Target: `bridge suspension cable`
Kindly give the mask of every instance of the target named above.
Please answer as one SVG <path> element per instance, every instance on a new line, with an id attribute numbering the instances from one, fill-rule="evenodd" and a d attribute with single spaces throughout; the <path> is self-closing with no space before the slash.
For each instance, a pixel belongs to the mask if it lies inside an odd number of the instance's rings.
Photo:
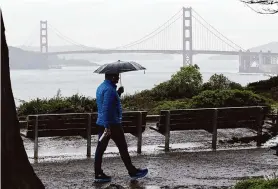
<path id="1" fill-rule="evenodd" d="M 199 14 L 193 9 L 192 10 L 193 12 L 192 17 L 208 31 L 206 32 L 209 32 L 214 35 L 214 37 L 218 38 L 220 40 L 226 44 L 224 45 L 226 45 L 232 48 L 232 50 L 237 50 L 235 51 L 241 50 L 245 50 L 242 47 L 235 43 L 231 40 L 225 36 L 214 27 L 210 24 Z M 223 49 L 217 49 L 220 50 L 225 50 Z M 212 40 L 210 39 L 205 39 L 208 40 Z M 194 46 L 194 42 L 193 40 L 193 44 Z M 210 50 L 214 50 L 216 49 L 212 49 Z M 220 42 L 215 42 L 218 43 Z M 196 33 L 195 34 L 196 36 Z M 223 47 L 223 44 L 222 45 Z"/>
<path id="2" fill-rule="evenodd" d="M 142 43 L 154 37 L 162 32 L 166 29 L 168 28 L 179 19 L 181 18 L 182 14 L 182 9 L 181 9 L 177 12 L 169 19 L 168 20 L 153 31 L 144 36 L 138 40 L 132 42 L 125 45 L 113 48 L 114 49 L 123 49 L 137 45 Z"/>
<path id="3" fill-rule="evenodd" d="M 21 46 L 21 47 L 25 47 L 23 46 L 28 47 L 29 47 L 33 44 L 35 39 L 34 40 L 34 35 L 38 33 L 37 28 L 38 27 L 36 27 L 32 29 L 30 33 L 30 34 L 25 41 Z"/>
<path id="4" fill-rule="evenodd" d="M 95 47 L 90 47 L 77 42 L 68 37 L 63 34 L 57 29 L 51 25 L 49 23 L 48 26 L 49 24 L 49 29 L 50 29 L 58 36 L 65 41 L 71 44 L 82 48 L 88 50 L 93 50 L 100 49 Z"/>
<path id="5" fill-rule="evenodd" d="M 126 48 L 131 47 L 133 47 L 137 45 L 140 45 L 145 42 L 154 38 L 163 32 L 165 32 L 169 28 L 179 19 L 183 16 L 181 15 L 178 17 L 170 23 L 162 30 L 159 31 L 153 35 L 150 36 L 141 41 L 139 41 L 136 43 L 129 46 L 126 46 Z M 167 49 L 165 47 L 159 46 L 160 48 L 158 49 L 165 50 Z M 159 42 L 164 43 L 160 41 L 166 40 L 165 39 L 164 37 L 162 40 L 161 38 Z"/>

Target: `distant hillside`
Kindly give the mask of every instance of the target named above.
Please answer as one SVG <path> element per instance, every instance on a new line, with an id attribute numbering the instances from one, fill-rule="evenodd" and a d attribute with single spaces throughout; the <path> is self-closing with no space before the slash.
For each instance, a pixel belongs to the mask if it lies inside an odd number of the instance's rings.
<path id="1" fill-rule="evenodd" d="M 270 51 L 274 53 L 278 53 L 278 42 L 272 42 L 270 43 L 256 47 L 251 48 L 250 51 L 257 52 L 259 52 L 261 50 L 264 52 Z"/>
<path id="2" fill-rule="evenodd" d="M 270 51 L 274 53 L 278 53 L 278 42 L 273 42 L 259 46 L 248 49 L 246 50 L 250 50 L 252 52 L 257 52 L 261 51 L 266 52 Z M 208 59 L 212 60 L 237 60 L 238 58 L 238 56 L 228 55 L 223 55 L 219 56 L 213 56 Z"/>
<path id="3" fill-rule="evenodd" d="M 53 60 L 53 58 L 50 62 L 51 65 L 68 66 L 72 66 L 70 67 L 76 66 L 80 67 L 81 66 L 99 66 L 98 64 L 90 62 L 90 61 L 82 59 L 64 59 L 55 57 L 57 58 Z"/>
<path id="4" fill-rule="evenodd" d="M 13 69 L 48 69 L 48 63 L 45 58 L 40 54 L 42 53 L 35 52 L 25 51 L 19 48 L 17 48 L 9 46 L 10 65 L 10 68 Z"/>
<path id="5" fill-rule="evenodd" d="M 90 61 L 79 59 L 72 59 L 68 60 L 62 59 L 56 56 L 50 56 L 49 55 L 48 60 L 45 55 L 44 55 L 39 52 L 34 52 L 23 50 L 19 48 L 9 46 L 10 62 L 10 68 L 13 69 L 48 69 L 50 65 L 51 66 L 55 65 L 68 66 L 98 66 L 98 64 L 92 63 Z"/>

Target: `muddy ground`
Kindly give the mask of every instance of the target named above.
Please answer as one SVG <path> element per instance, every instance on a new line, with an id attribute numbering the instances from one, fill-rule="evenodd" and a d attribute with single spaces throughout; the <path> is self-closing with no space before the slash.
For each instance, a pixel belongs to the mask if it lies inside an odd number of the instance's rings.
<path id="1" fill-rule="evenodd" d="M 126 137 L 132 159 L 135 165 L 142 167 L 148 167 L 150 171 L 149 175 L 145 178 L 136 182 L 131 182 L 129 178 L 113 141 L 111 141 L 105 154 L 103 166 L 105 171 L 113 177 L 113 182 L 105 185 L 96 185 L 93 183 L 94 173 L 93 161 L 95 146 L 97 138 L 92 136 L 92 158 L 86 159 L 86 147 L 87 141 L 81 137 L 55 137 L 39 138 L 39 159 L 37 163 L 34 163 L 33 154 L 33 141 L 23 137 L 24 144 L 31 163 L 33 163 L 33 167 L 48 189 L 65 188 L 73 189 L 90 188 L 145 188 L 149 189 L 164 188 L 191 188 L 196 189 L 229 188 L 234 185 L 237 181 L 250 177 L 261 177 L 265 174 L 270 174 L 278 170 L 278 158 L 267 148 L 255 148 L 255 142 L 230 144 L 222 141 L 230 140 L 234 137 L 253 136 L 256 134 L 248 129 L 234 129 L 218 130 L 218 137 L 217 152 L 211 151 L 211 143 L 212 135 L 205 131 L 185 131 L 171 132 L 170 147 L 170 153 L 163 152 L 164 138 L 165 137 L 152 130 L 146 129 L 143 135 L 143 140 L 142 155 L 136 154 L 136 146 L 137 142 L 134 136 L 127 134 Z"/>

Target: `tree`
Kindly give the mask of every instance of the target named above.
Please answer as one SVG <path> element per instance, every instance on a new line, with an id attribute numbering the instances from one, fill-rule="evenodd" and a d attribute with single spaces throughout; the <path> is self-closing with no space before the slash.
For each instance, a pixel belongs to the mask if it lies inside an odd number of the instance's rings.
<path id="1" fill-rule="evenodd" d="M 240 0 L 245 3 L 254 11 L 260 14 L 274 14 L 278 13 L 278 0 Z M 251 5 L 255 5 L 253 4 L 262 5 L 261 10 L 257 10 L 250 6 Z"/>
<path id="2" fill-rule="evenodd" d="M 154 100 L 160 101 L 161 100 L 170 100 L 182 98 L 190 98 L 195 95 L 198 94 L 201 88 L 203 80 L 202 81 L 202 76 L 197 65 L 190 65 L 188 66 L 182 67 L 178 72 L 172 75 L 170 80 L 163 82 L 158 85 L 157 85 L 151 90 L 151 94 Z"/>
<path id="3" fill-rule="evenodd" d="M 174 96 L 177 98 L 190 98 L 199 93 L 202 85 L 203 80 L 202 79 L 202 75 L 199 70 L 199 67 L 196 65 L 188 65 L 190 66 L 182 67 L 176 74 L 172 75 L 170 82 L 169 80 L 169 85 L 171 88 L 171 92 L 174 93 L 170 96 Z"/>
<path id="4" fill-rule="evenodd" d="M 218 75 L 219 74 L 216 74 L 212 75 L 208 81 L 209 82 L 204 83 L 202 89 L 203 90 L 219 90 L 236 89 L 243 89 L 243 87 L 238 83 L 233 82 L 228 79 L 227 77 L 222 74 Z"/>
<path id="5" fill-rule="evenodd" d="M 9 61 L 9 52 L 6 40 L 4 22 L 3 23 L 2 12 L 0 8 L 1 24 L 1 189 L 43 189 L 45 188 L 42 182 L 36 175 L 29 161 L 20 135 L 20 131 L 19 122 L 17 116 L 15 103 L 11 86 L 10 74 Z"/>
<path id="6" fill-rule="evenodd" d="M 215 74 L 211 76 L 208 82 L 210 84 L 211 88 L 211 90 L 218 90 L 216 89 L 222 90 L 229 89 L 229 86 L 231 82 L 229 79 L 222 74 L 218 75 L 219 74 Z"/>

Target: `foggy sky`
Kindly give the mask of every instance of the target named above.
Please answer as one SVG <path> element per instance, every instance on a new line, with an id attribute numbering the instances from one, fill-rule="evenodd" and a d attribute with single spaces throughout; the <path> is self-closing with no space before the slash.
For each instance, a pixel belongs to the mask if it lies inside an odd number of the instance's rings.
<path id="1" fill-rule="evenodd" d="M 16 46 L 27 44 L 34 46 L 39 44 L 39 20 L 48 20 L 49 25 L 50 24 L 68 37 L 79 43 L 89 46 L 93 46 L 105 48 L 120 46 L 139 39 L 155 29 L 166 21 L 181 8 L 190 6 L 209 22 L 213 26 L 230 39 L 244 48 L 248 48 L 278 40 L 278 15 L 261 15 L 254 12 L 238 0 L 58 0 L 1 0 L 1 6 L 6 27 L 7 40 L 9 45 Z M 50 46 L 64 44 L 55 39 L 52 39 Z"/>

